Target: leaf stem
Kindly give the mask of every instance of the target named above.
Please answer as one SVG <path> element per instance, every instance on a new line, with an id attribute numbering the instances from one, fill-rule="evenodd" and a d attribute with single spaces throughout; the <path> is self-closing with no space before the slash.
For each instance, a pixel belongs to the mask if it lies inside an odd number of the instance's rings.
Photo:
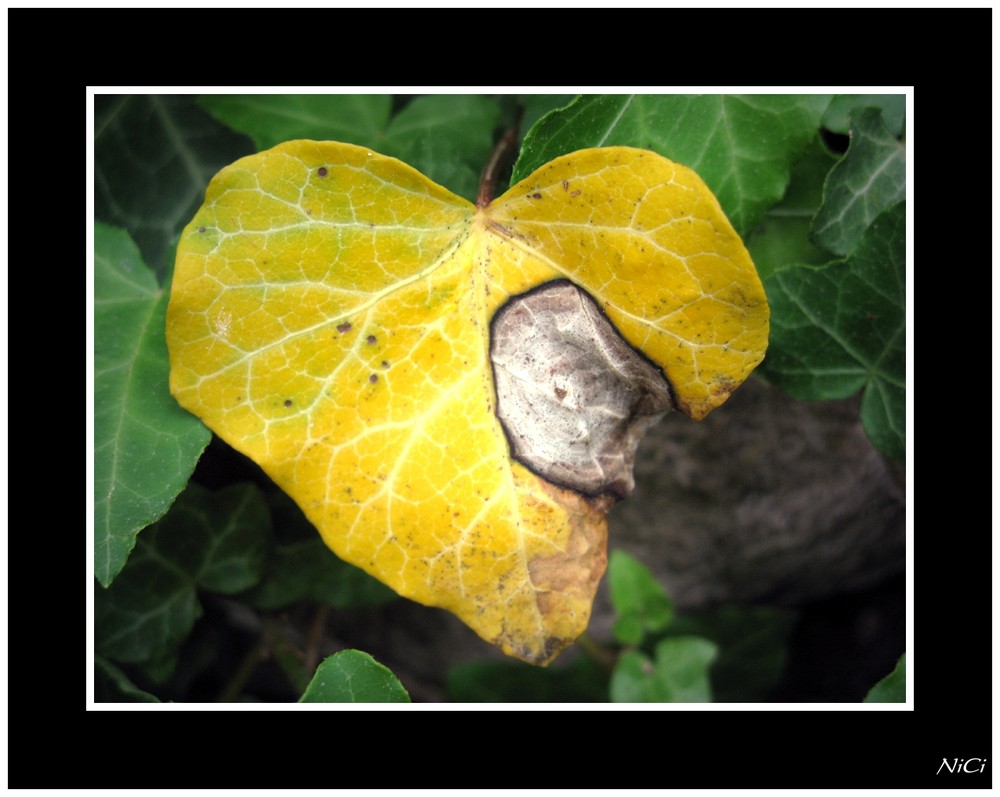
<path id="1" fill-rule="evenodd" d="M 319 658 L 319 650 L 325 630 L 330 608 L 328 604 L 323 603 L 318 606 L 309 629 L 303 665 L 306 674 L 315 672 Z"/>
<path id="2" fill-rule="evenodd" d="M 243 689 L 251 679 L 264 655 L 266 647 L 266 641 L 263 633 L 248 651 L 241 661 L 236 671 L 217 698 L 218 703 L 229 703 L 237 701 Z"/>
<path id="3" fill-rule="evenodd" d="M 609 675 L 613 673 L 618 657 L 616 653 L 595 640 L 591 636 L 585 632 L 576 640 L 576 644 Z"/>
<path id="4" fill-rule="evenodd" d="M 504 169 L 511 165 L 516 151 L 524 108 L 520 109 L 514 122 L 504 133 L 495 146 L 482 172 L 476 202 L 476 207 L 483 208 L 488 206 L 494 197 L 498 178 Z"/>
<path id="5" fill-rule="evenodd" d="M 311 675 L 304 670 L 302 663 L 305 658 L 305 653 L 297 648 L 289 639 L 284 630 L 285 624 L 277 622 L 274 617 L 265 617 L 264 622 L 265 634 L 268 641 L 268 651 L 297 694 L 301 695 L 309 682 Z"/>

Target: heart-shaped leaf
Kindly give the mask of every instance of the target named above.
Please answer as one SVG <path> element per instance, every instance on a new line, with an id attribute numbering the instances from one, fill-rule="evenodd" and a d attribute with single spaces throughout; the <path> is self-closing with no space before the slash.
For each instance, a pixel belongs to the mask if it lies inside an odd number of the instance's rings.
<path id="1" fill-rule="evenodd" d="M 652 152 L 621 147 L 578 151 L 545 165 L 486 207 L 475 207 L 399 161 L 347 143 L 293 141 L 239 161 L 218 174 L 207 190 L 206 202 L 181 236 L 168 319 L 172 393 L 221 437 L 256 461 L 298 503 L 337 555 L 375 575 L 405 597 L 450 610 L 504 651 L 537 664 L 549 661 L 587 627 L 593 595 L 606 563 L 606 512 L 613 499 L 602 489 L 587 495 L 549 482 L 516 461 L 499 417 L 491 358 L 491 323 L 508 301 L 549 283 L 575 285 L 596 304 L 571 343 L 586 349 L 590 328 L 606 342 L 619 333 L 627 350 L 670 383 L 669 399 L 696 420 L 723 402 L 763 358 L 768 332 L 767 302 L 749 254 L 697 174 Z M 532 386 L 571 404 L 588 398 L 548 384 Z M 626 371 L 642 368 L 630 358 Z"/>

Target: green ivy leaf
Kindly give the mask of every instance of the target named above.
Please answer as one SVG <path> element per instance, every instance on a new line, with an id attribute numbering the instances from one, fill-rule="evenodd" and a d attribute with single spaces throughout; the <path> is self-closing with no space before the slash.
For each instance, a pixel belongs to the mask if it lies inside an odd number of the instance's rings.
<path id="1" fill-rule="evenodd" d="M 511 182 L 516 182 L 559 155 L 587 147 L 622 145 L 651 149 L 695 170 L 714 192 L 736 230 L 745 236 L 761 219 L 766 209 L 780 200 L 788 184 L 791 167 L 814 136 L 830 99 L 829 95 L 594 95 L 581 97 L 567 107 L 543 117 L 525 137 Z"/>
<path id="2" fill-rule="evenodd" d="M 127 228 L 162 283 L 173 266 L 167 255 L 181 231 L 204 200 L 204 191 L 211 177 L 223 167 L 239 157 L 253 152 L 249 140 L 224 127 L 195 105 L 195 97 L 143 95 L 96 95 L 95 100 L 95 210 L 97 219 Z"/>
<path id="3" fill-rule="evenodd" d="M 632 651 L 622 654 L 611 677 L 610 692 L 612 701 L 618 703 L 667 702 L 678 703 L 709 702 L 713 699 L 707 670 L 717 654 L 717 648 L 712 642 L 698 637 L 670 637 L 656 644 L 654 662 L 640 652 Z"/>
<path id="4" fill-rule="evenodd" d="M 598 664 L 588 657 L 580 656 L 568 665 L 543 668 L 523 663 L 491 662 L 473 662 L 455 666 L 448 673 L 446 687 L 449 698 L 452 702 L 475 703 L 508 703 L 606 702 L 608 692 L 608 677 Z"/>
<path id="5" fill-rule="evenodd" d="M 895 137 L 901 136 L 905 128 L 906 96 L 902 94 L 842 94 L 834 97 L 827 109 L 823 121 L 823 126 L 833 132 L 844 134 L 849 132 L 852 113 L 864 107 L 873 107 L 881 110 L 888 130 Z"/>
<path id="6" fill-rule="evenodd" d="M 343 609 L 377 606 L 399 599 L 396 593 L 363 571 L 343 561 L 330 550 L 296 504 L 284 493 L 276 492 L 268 497 L 277 542 L 267 560 L 265 573 L 259 584 L 240 598 L 261 609 L 277 609 L 302 601 L 316 601 Z"/>
<path id="7" fill-rule="evenodd" d="M 201 613 L 192 584 L 186 575 L 164 567 L 153 547 L 144 543 L 145 539 L 136 546 L 127 566 L 108 590 L 95 589 L 95 648 L 103 654 L 118 661 L 133 663 L 161 657 L 181 643 Z"/>
<path id="8" fill-rule="evenodd" d="M 842 161 L 831 170 L 825 185 L 823 202 L 814 221 L 813 238 L 816 243 L 837 255 L 846 255 L 850 253 L 868 227 L 879 214 L 905 198 L 905 147 L 887 129 L 878 110 L 868 108 L 860 110 L 854 117 L 851 128 L 851 143 Z"/>
<path id="9" fill-rule="evenodd" d="M 539 119 L 551 111 L 565 108 L 579 96 L 574 94 L 526 94 L 519 97 L 520 103 L 523 108 L 523 116 L 521 122 L 521 132 L 526 133 L 536 124 Z"/>
<path id="10" fill-rule="evenodd" d="M 762 279 L 770 275 L 775 269 L 792 264 L 822 264 L 830 259 L 829 253 L 817 247 L 811 240 L 813 219 L 822 201 L 822 189 L 826 176 L 837 160 L 827 149 L 818 135 L 813 139 L 802 158 L 793 166 L 789 186 L 782 200 L 768 210 L 763 219 L 746 241 L 748 249 Z"/>
<path id="11" fill-rule="evenodd" d="M 345 650 L 326 659 L 321 663 L 299 702 L 308 703 L 410 703 L 410 698 L 403 686 L 391 671 L 368 654 L 357 650 Z"/>
<path id="12" fill-rule="evenodd" d="M 179 660 L 179 650 L 173 647 L 170 651 L 159 657 L 139 662 L 135 664 L 145 678 L 158 685 L 166 684 L 176 671 Z"/>
<path id="13" fill-rule="evenodd" d="M 764 280 L 772 314 L 769 351 L 762 367 L 766 377 L 794 397 L 804 399 L 844 398 L 863 388 L 861 420 L 872 442 L 888 456 L 903 461 L 905 446 L 905 203 L 899 203 L 876 219 L 858 243 L 851 257 L 819 267 L 783 267 Z"/>
<path id="14" fill-rule="evenodd" d="M 95 702 L 126 703 L 160 703 L 159 699 L 135 686 L 122 671 L 101 656 L 95 656 Z"/>
<path id="15" fill-rule="evenodd" d="M 680 614 L 668 629 L 670 635 L 703 637 L 716 644 L 719 650 L 718 659 L 712 664 L 712 685 L 715 702 L 766 702 L 770 692 L 777 684 L 784 670 L 787 658 L 788 643 L 797 614 L 791 610 L 762 606 L 727 606 L 691 614 Z"/>
<path id="16" fill-rule="evenodd" d="M 168 515 L 159 525 L 150 543 L 155 546 L 165 567 L 172 567 L 187 574 L 191 582 L 201 588 L 224 594 L 233 594 L 244 590 L 260 581 L 271 540 L 271 523 L 267 505 L 260 490 L 252 484 L 237 484 L 212 492 L 193 482 Z"/>
<path id="17" fill-rule="evenodd" d="M 277 609 L 302 601 L 316 601 L 344 609 L 383 605 L 398 599 L 396 594 L 364 572 L 344 562 L 334 555 L 314 531 L 314 539 L 276 545 L 269 561 L 265 577 L 257 588 L 243 597 L 246 601 L 260 609 Z"/>
<path id="18" fill-rule="evenodd" d="M 633 557 L 620 550 L 613 550 L 610 557 L 608 571 L 611 601 L 618 615 L 613 627 L 614 637 L 621 643 L 629 645 L 639 645 L 647 633 L 657 632 L 667 627 L 673 618 L 673 606 L 664 589 L 647 568 Z"/>
<path id="19" fill-rule="evenodd" d="M 201 612 L 195 591 L 199 587 L 230 594 L 246 588 L 260 577 L 270 533 L 270 520 L 265 502 L 255 486 L 247 484 L 235 485 L 213 493 L 192 482 L 164 518 L 143 532 L 128 563 L 109 589 L 95 589 L 95 647 L 99 653 L 121 662 L 142 662 L 165 658 L 183 641 Z"/>
<path id="20" fill-rule="evenodd" d="M 432 95 L 417 98 L 393 118 L 382 138 L 371 146 L 397 158 L 413 166 L 436 182 L 472 202 L 476 197 L 481 171 L 493 148 L 493 134 L 500 115 L 499 105 L 488 97 L 473 95 Z"/>
<path id="21" fill-rule="evenodd" d="M 294 139 L 333 140 L 356 144 L 404 161 L 440 184 L 470 200 L 475 199 L 480 171 L 491 151 L 493 131 L 499 117 L 499 106 L 491 98 L 474 95 L 429 95 L 416 98 L 390 119 L 391 97 L 387 95 L 205 95 L 200 103 L 222 121 L 252 137 L 260 150 Z"/>
<path id="22" fill-rule="evenodd" d="M 258 151 L 265 150 L 285 141 L 294 139 L 335 140 L 365 146 L 375 146 L 371 142 L 381 135 L 389 121 L 392 105 L 392 95 L 358 95 L 342 94 L 308 95 L 303 94 L 235 95 L 213 94 L 200 96 L 198 103 L 224 124 L 251 137 Z"/>
<path id="23" fill-rule="evenodd" d="M 877 683 L 868 693 L 863 702 L 868 703 L 906 703 L 906 674 L 905 653 L 899 659 L 893 671 Z"/>
<path id="24" fill-rule="evenodd" d="M 94 387 L 95 409 L 95 573 L 102 584 L 108 586 L 124 566 L 139 531 L 163 515 L 188 480 L 212 433 L 195 417 L 181 409 L 168 392 L 169 365 L 165 339 L 165 314 L 168 297 L 159 287 L 126 231 L 95 224 L 95 376 Z"/>

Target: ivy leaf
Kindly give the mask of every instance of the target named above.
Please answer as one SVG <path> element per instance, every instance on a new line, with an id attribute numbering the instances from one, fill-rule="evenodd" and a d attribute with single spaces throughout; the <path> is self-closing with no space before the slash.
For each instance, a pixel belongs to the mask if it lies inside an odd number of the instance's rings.
<path id="1" fill-rule="evenodd" d="M 469 200 L 475 197 L 481 165 L 489 155 L 500 109 L 491 98 L 474 95 L 433 95 L 417 97 L 392 118 L 390 95 L 208 95 L 201 98 L 201 104 L 233 128 L 251 135 L 260 150 L 294 139 L 334 140 L 370 147 L 409 163 L 438 183 L 451 186 L 455 192 Z"/>
<path id="2" fill-rule="evenodd" d="M 183 498 L 161 523 L 151 543 L 157 550 L 158 558 L 164 565 L 185 573 L 198 587 L 223 594 L 235 594 L 255 584 L 261 576 L 270 543 L 271 522 L 267 507 L 260 490 L 250 484 L 238 484 L 213 492 L 192 483 L 185 492 Z"/>
<path id="3" fill-rule="evenodd" d="M 520 103 L 523 109 L 523 117 L 521 121 L 521 130 L 525 132 L 530 130 L 540 118 L 552 111 L 566 107 L 580 95 L 572 94 L 528 94 L 520 96 Z"/>
<path id="4" fill-rule="evenodd" d="M 581 97 L 564 109 L 547 115 L 526 134 L 512 180 L 518 181 L 551 159 L 580 148 L 620 145 L 648 148 L 695 170 L 714 192 L 737 232 L 747 234 L 761 219 L 766 209 L 780 200 L 788 183 L 792 165 L 815 135 L 823 113 L 831 98 L 827 95 L 596 95 Z"/>
<path id="5" fill-rule="evenodd" d="M 392 104 L 392 95 L 360 95 L 338 94 L 312 95 L 299 94 L 237 95 L 213 94 L 200 96 L 198 103 L 224 124 L 251 137 L 258 150 L 268 149 L 287 140 L 302 138 L 323 140 L 330 138 L 361 145 L 381 134 L 390 120 Z"/>
<path id="6" fill-rule="evenodd" d="M 826 148 L 818 135 L 810 144 L 803 156 L 793 167 L 789 186 L 781 202 L 771 207 L 747 241 L 747 247 L 763 280 L 777 269 L 788 265 L 823 264 L 829 261 L 830 254 L 813 243 L 811 239 L 813 220 L 822 202 L 822 188 L 827 175 L 837 160 Z"/>
<path id="7" fill-rule="evenodd" d="M 477 208 L 400 162 L 348 144 L 294 141 L 237 162 L 214 178 L 203 206 L 181 237 L 168 320 L 172 391 L 179 402 L 261 467 L 299 505 L 335 553 L 413 600 L 447 608 L 504 651 L 535 663 L 548 662 L 583 631 L 605 562 L 607 495 L 584 495 L 545 480 L 516 460 L 498 417 L 490 354 L 492 318 L 508 299 L 549 283 L 569 282 L 587 291 L 618 335 L 667 375 L 676 407 L 697 420 L 724 401 L 764 356 L 768 311 L 762 287 L 742 243 L 697 175 L 651 152 L 624 148 L 587 150 L 555 160 L 484 208 Z"/>
<path id="8" fill-rule="evenodd" d="M 824 199 L 814 222 L 813 236 L 816 243 L 837 255 L 848 255 L 874 219 L 881 213 L 905 198 L 905 148 L 887 129 L 878 110 L 867 108 L 859 111 L 853 119 L 850 146 L 842 161 L 831 170 L 824 187 Z"/>
<path id="9" fill-rule="evenodd" d="M 611 601 L 617 615 L 613 630 L 615 638 L 623 644 L 634 645 L 641 643 L 646 634 L 662 630 L 669 625 L 673 617 L 673 606 L 664 589 L 647 568 L 625 552 L 617 550 L 611 553 L 608 570 Z"/>
<path id="10" fill-rule="evenodd" d="M 164 329 L 167 298 L 126 232 L 99 223 L 95 224 L 95 297 L 94 320 L 95 346 L 95 573 L 102 584 L 108 586 L 126 562 L 138 532 L 163 515 L 187 482 L 211 434 L 196 418 L 180 409 L 167 392 L 169 369 Z"/>
<path id="11" fill-rule="evenodd" d="M 100 654 L 121 662 L 137 663 L 166 658 L 184 639 L 201 613 L 195 590 L 200 587 L 231 595 L 248 587 L 260 578 L 270 533 L 270 521 L 262 495 L 253 485 L 236 485 L 213 493 L 191 482 L 169 513 L 142 534 L 125 568 L 109 589 L 95 589 L 95 647 Z"/>
<path id="12" fill-rule="evenodd" d="M 632 651 L 622 654 L 611 677 L 610 692 L 612 701 L 619 703 L 662 702 L 682 703 L 709 702 L 713 699 L 707 670 L 717 655 L 717 648 L 712 642 L 698 637 L 670 637 L 656 644 L 654 661 L 640 652 Z"/>
<path id="13" fill-rule="evenodd" d="M 157 557 L 155 549 L 143 540 L 137 546 L 126 567 L 115 582 L 107 590 L 95 589 L 95 648 L 102 654 L 118 661 L 132 663 L 163 657 L 185 638 L 202 611 L 188 576 L 164 567 Z"/>
<path id="14" fill-rule="evenodd" d="M 95 656 L 95 702 L 130 703 L 159 703 L 158 698 L 136 687 L 120 669 L 107 660 L 100 656 Z"/>
<path id="15" fill-rule="evenodd" d="M 383 605 L 396 599 L 396 594 L 361 570 L 342 561 L 314 534 L 314 538 L 276 545 L 268 563 L 268 569 L 260 586 L 243 597 L 246 601 L 260 609 L 278 609 L 303 601 L 315 601 L 346 609 Z"/>
<path id="16" fill-rule="evenodd" d="M 868 703 L 906 703 L 906 658 L 904 653 L 899 659 L 893 671 L 877 683 L 868 693 L 863 702 Z"/>
<path id="17" fill-rule="evenodd" d="M 499 105 L 488 97 L 472 95 L 432 95 L 417 98 L 395 116 L 382 136 L 364 143 L 413 166 L 437 183 L 448 186 L 458 195 L 470 200 L 475 199 L 482 165 L 488 158 L 493 146 L 493 134 L 500 115 Z"/>
<path id="18" fill-rule="evenodd" d="M 299 702 L 308 703 L 410 703 L 410 698 L 403 686 L 391 671 L 368 654 L 357 650 L 345 650 L 328 658 L 321 663 Z"/>
<path id="19" fill-rule="evenodd" d="M 845 398 L 863 389 L 861 420 L 872 442 L 889 456 L 902 461 L 905 449 L 905 203 L 900 203 L 878 217 L 861 238 L 849 258 L 817 267 L 788 267 L 778 270 L 764 281 L 773 311 L 771 347 L 764 369 L 766 377 L 794 397 L 805 399 Z"/>
<path id="20" fill-rule="evenodd" d="M 823 119 L 824 127 L 836 133 L 848 134 L 850 130 L 851 116 L 859 109 L 869 107 L 881 110 L 886 126 L 893 137 L 900 137 L 905 129 L 906 94 L 842 94 L 834 97 L 827 109 Z"/>
<path id="21" fill-rule="evenodd" d="M 172 646 L 169 651 L 158 657 L 138 662 L 135 665 L 147 679 L 158 685 L 166 684 L 176 671 L 179 658 L 179 649 Z"/>
<path id="22" fill-rule="evenodd" d="M 224 127 L 195 105 L 195 97 L 146 95 L 96 95 L 95 100 L 95 210 L 98 220 L 127 228 L 162 283 L 173 263 L 168 254 L 181 230 L 198 206 L 204 187 L 213 174 L 234 158 L 252 151 L 249 140 Z"/>

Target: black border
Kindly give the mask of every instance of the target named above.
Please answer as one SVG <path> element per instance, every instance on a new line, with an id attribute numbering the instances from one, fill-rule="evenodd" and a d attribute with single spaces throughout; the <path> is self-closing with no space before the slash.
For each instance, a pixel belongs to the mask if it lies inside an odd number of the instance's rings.
<path id="1" fill-rule="evenodd" d="M 920 451 L 936 452 L 920 459 L 920 517 L 916 519 L 915 644 L 910 656 L 916 697 L 914 711 L 671 711 L 641 716 L 636 712 L 350 712 L 89 713 L 67 726 L 65 705 L 76 705 L 80 671 L 64 662 L 82 648 L 66 647 L 54 613 L 21 612 L 23 590 L 10 590 L 10 787 L 450 788 L 473 785 L 483 788 L 990 788 L 992 760 L 982 774 L 935 776 L 944 758 L 991 757 L 991 532 L 971 520 L 978 470 L 954 444 L 980 425 L 983 390 L 959 385 L 962 425 L 955 423 L 955 396 L 941 390 L 956 379 L 948 348 L 945 360 L 922 359 L 921 382 L 945 372 L 934 401 L 917 401 Z M 180 9 L 176 11 L 9 10 L 10 187 L 29 194 L 40 173 L 33 152 L 48 164 L 76 146 L 68 116 L 81 109 L 86 85 L 316 84 L 407 83 L 434 85 L 528 84 L 647 85 L 912 85 L 920 141 L 919 224 L 913 225 L 915 272 L 966 280 L 982 273 L 981 255 L 956 248 L 955 223 L 969 242 L 961 215 L 947 226 L 937 212 L 962 208 L 970 223 L 981 206 L 985 152 L 974 145 L 990 128 L 982 89 L 991 87 L 991 9 L 637 10 L 621 8 L 596 10 L 544 9 L 313 11 Z M 968 289 L 945 282 L 921 282 L 919 307 Z M 76 558 L 44 565 L 49 583 L 76 584 Z M 41 57 L 65 75 L 54 86 L 24 79 Z M 973 316 L 951 305 L 944 315 L 974 347 Z M 21 555 L 11 583 L 25 587 L 31 560 Z M 367 63 L 346 43 L 364 38 Z M 922 358 L 939 349 L 927 331 Z M 11 562 L 21 540 L 11 534 Z M 975 239 L 990 237 L 987 220 Z M 80 255 L 67 252 L 67 268 Z"/>

